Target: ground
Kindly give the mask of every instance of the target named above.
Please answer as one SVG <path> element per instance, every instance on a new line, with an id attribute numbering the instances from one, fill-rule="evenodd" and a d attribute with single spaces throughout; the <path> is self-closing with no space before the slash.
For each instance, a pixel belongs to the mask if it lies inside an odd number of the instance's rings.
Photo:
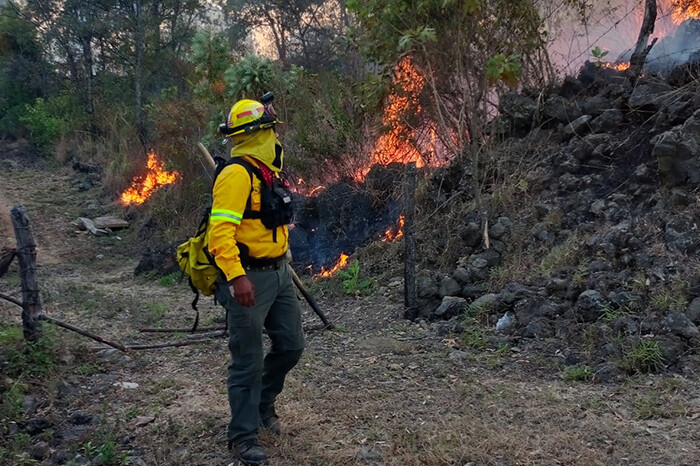
<path id="1" fill-rule="evenodd" d="M 290 375 L 277 409 L 284 423 L 283 436 L 260 435 L 274 465 L 443 465 L 608 464 L 692 465 L 700 459 L 700 388 L 696 379 L 665 373 L 635 376 L 615 385 L 570 380 L 553 358 L 545 358 L 533 350 L 503 347 L 491 351 L 450 335 L 440 335 L 429 325 L 404 321 L 400 281 L 378 294 L 339 298 L 320 283 L 313 283 L 320 304 L 338 327 L 333 331 L 309 331 L 304 357 Z M 20 388 L 23 411 L 1 421 L 0 464 L 80 464 L 227 465 L 233 460 L 226 448 L 225 431 L 229 416 L 225 388 L 228 353 L 224 339 L 214 339 L 192 346 L 135 352 L 127 355 L 61 329 L 44 327 L 56 361 L 40 380 L 23 374 L 2 382 Z M 181 327 L 192 323 L 189 288 L 173 277 L 135 277 L 137 230 L 99 238 L 77 232 L 71 221 L 96 209 L 119 213 L 119 207 L 100 198 L 99 187 L 78 192 L 72 169 L 45 162 L 29 163 L 5 153 L 0 159 L 8 167 L 0 172 L 0 247 L 14 245 L 5 214 L 13 204 L 25 204 L 38 245 L 39 276 L 45 313 L 122 343 L 186 339 L 185 334 L 148 336 L 137 331 L 144 326 Z M 19 308 L 3 301 L 0 306 L 3 341 L 20 325 Z M 217 325 L 224 313 L 207 299 L 201 305 L 203 325 Z M 17 296 L 19 284 L 15 265 L 0 281 L 0 291 Z M 319 321 L 304 304 L 305 327 L 314 327 Z"/>

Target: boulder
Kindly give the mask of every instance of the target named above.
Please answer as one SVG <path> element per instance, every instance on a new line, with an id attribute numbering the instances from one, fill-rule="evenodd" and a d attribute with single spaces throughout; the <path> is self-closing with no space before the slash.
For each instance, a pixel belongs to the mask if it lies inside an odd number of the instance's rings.
<path id="1" fill-rule="evenodd" d="M 501 98 L 499 102 L 499 110 L 502 115 L 507 116 L 512 123 L 514 129 L 521 130 L 530 129 L 532 125 L 535 112 L 537 108 L 536 102 L 531 98 L 515 92 L 506 92 Z"/>
<path id="2" fill-rule="evenodd" d="M 451 277 L 446 277 L 441 280 L 439 290 L 438 292 L 440 297 L 453 296 L 458 296 L 462 289 L 461 285 L 458 281 Z"/>
<path id="3" fill-rule="evenodd" d="M 624 115 L 622 111 L 618 109 L 607 109 L 602 114 L 591 121 L 590 125 L 594 133 L 612 133 L 620 131 L 620 126 L 624 120 Z"/>
<path id="4" fill-rule="evenodd" d="M 543 113 L 545 118 L 554 120 L 560 123 L 566 124 L 575 120 L 582 115 L 581 111 L 579 108 L 563 97 L 556 95 L 546 100 L 543 109 Z"/>
<path id="5" fill-rule="evenodd" d="M 648 110 L 656 112 L 665 107 L 675 99 L 673 89 L 667 84 L 663 82 L 655 82 L 637 85 L 632 92 L 628 101 L 628 105 L 634 109 Z"/>
<path id="6" fill-rule="evenodd" d="M 688 338 L 693 338 L 700 337 L 700 331 L 697 327 L 685 314 L 677 313 L 671 313 L 663 319 L 662 324 L 665 331 Z"/>
<path id="7" fill-rule="evenodd" d="M 586 290 L 578 296 L 574 309 L 577 315 L 579 315 L 585 322 L 593 322 L 602 316 L 606 307 L 603 299 L 599 292 L 595 290 Z"/>
<path id="8" fill-rule="evenodd" d="M 686 312 L 686 316 L 692 323 L 696 325 L 700 325 L 700 298 L 695 298 L 690 304 Z"/>
<path id="9" fill-rule="evenodd" d="M 562 133 L 562 136 L 567 139 L 576 136 L 580 137 L 584 136 L 589 133 L 591 129 L 589 125 L 593 118 L 591 115 L 583 115 L 570 123 L 564 126 Z"/>
<path id="10" fill-rule="evenodd" d="M 440 305 L 433 313 L 433 318 L 444 320 L 449 319 L 458 315 L 465 309 L 467 308 L 467 302 L 464 298 L 451 296 L 445 296 Z"/>
<path id="11" fill-rule="evenodd" d="M 583 106 L 583 112 L 585 115 L 598 116 L 602 114 L 607 110 L 612 108 L 612 102 L 604 96 L 596 95 L 584 101 Z"/>
<path id="12" fill-rule="evenodd" d="M 652 150 L 652 156 L 656 159 L 660 175 L 665 182 L 672 185 L 687 183 L 694 186 L 700 185 L 700 109 L 681 126 L 676 127 L 653 138 L 651 142 L 655 145 Z"/>

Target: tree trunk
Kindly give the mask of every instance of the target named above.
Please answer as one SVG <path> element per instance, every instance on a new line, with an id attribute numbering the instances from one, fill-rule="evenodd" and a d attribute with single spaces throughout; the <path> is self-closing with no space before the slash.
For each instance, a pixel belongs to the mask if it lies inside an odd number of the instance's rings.
<path id="1" fill-rule="evenodd" d="M 411 163 L 406 165 L 404 188 L 404 225 L 403 229 L 404 233 L 405 255 L 404 290 L 405 318 L 413 320 L 418 316 L 418 309 L 416 293 L 416 259 L 415 236 L 414 232 L 415 228 L 415 202 L 416 180 L 416 163 Z"/>
<path id="2" fill-rule="evenodd" d="M 135 26 L 134 37 L 135 57 L 134 82 L 135 87 L 136 123 L 137 129 L 142 143 L 146 142 L 146 122 L 143 104 L 143 68 L 145 41 L 144 21 L 142 16 L 142 0 L 137 0 L 134 2 L 135 14 Z"/>
<path id="3" fill-rule="evenodd" d="M 657 7 L 656 0 L 646 0 L 645 5 L 645 12 L 643 21 L 635 48 L 630 60 L 630 65 L 628 74 L 633 81 L 636 81 L 642 71 L 644 63 L 649 52 L 655 43 L 656 39 L 647 47 L 648 41 L 650 36 L 654 30 L 655 21 L 657 16 Z"/>
<path id="4" fill-rule="evenodd" d="M 22 296 L 23 307 L 22 316 L 24 335 L 27 340 L 34 341 L 38 338 L 37 324 L 42 310 L 36 271 L 36 247 L 30 227 L 25 208 L 19 204 L 11 210 L 11 217 L 17 243 L 17 256 L 20 269 Z"/>

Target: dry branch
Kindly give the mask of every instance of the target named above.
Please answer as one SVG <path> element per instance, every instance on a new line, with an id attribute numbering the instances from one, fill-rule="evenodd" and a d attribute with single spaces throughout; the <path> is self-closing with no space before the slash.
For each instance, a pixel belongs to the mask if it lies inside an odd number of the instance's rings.
<path id="1" fill-rule="evenodd" d="M 125 346 L 115 342 L 113 342 L 91 332 L 77 327 L 54 318 L 44 315 L 40 315 L 39 318 L 41 320 L 50 322 L 58 326 L 72 331 L 80 334 L 84 336 L 105 344 L 120 350 L 127 353 L 129 349 Z"/>
<path id="2" fill-rule="evenodd" d="M 139 332 L 146 333 L 193 333 L 191 327 L 186 328 L 145 328 L 139 329 Z M 225 330 L 227 326 L 217 326 L 213 327 L 205 327 L 199 328 L 194 332 L 210 332 L 219 330 Z"/>
<path id="3" fill-rule="evenodd" d="M 404 280 L 404 295 L 405 317 L 412 320 L 416 318 L 418 310 L 416 294 L 416 269 L 415 220 L 416 166 L 415 162 L 406 165 L 404 188 L 404 231 L 405 257 Z"/>
<path id="4" fill-rule="evenodd" d="M 23 305 L 21 301 L 15 298 L 8 295 L 6 295 L 2 293 L 0 293 L 0 298 L 15 304 L 21 307 L 23 307 Z"/>

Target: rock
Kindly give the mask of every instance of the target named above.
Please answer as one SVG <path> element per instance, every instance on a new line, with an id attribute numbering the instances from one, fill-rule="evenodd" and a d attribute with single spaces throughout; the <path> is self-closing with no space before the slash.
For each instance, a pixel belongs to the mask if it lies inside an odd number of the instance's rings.
<path id="1" fill-rule="evenodd" d="M 120 218 L 113 216 L 101 216 L 103 217 L 98 217 L 93 220 L 95 227 L 99 229 L 106 229 L 108 228 L 112 230 L 128 228 L 129 226 L 129 222 Z"/>
<path id="2" fill-rule="evenodd" d="M 131 466 L 148 466 L 146 462 L 140 457 L 136 456 L 129 456 L 128 458 L 127 456 L 128 464 Z"/>
<path id="3" fill-rule="evenodd" d="M 419 298 L 429 298 L 438 295 L 439 289 L 434 279 L 428 274 L 420 274 L 417 278 L 416 282 L 417 294 Z"/>
<path id="4" fill-rule="evenodd" d="M 578 96 L 582 93 L 584 89 L 583 84 L 579 80 L 572 76 L 566 76 L 559 92 L 559 95 L 565 98 L 570 99 Z"/>
<path id="5" fill-rule="evenodd" d="M 23 397 L 22 406 L 25 413 L 29 416 L 31 416 L 35 414 L 37 410 L 37 402 L 35 397 L 31 395 L 27 395 Z"/>
<path id="6" fill-rule="evenodd" d="M 538 203 L 534 205 L 535 213 L 538 219 L 540 220 L 547 216 L 548 214 L 554 210 L 554 207 L 551 205 L 543 203 Z"/>
<path id="7" fill-rule="evenodd" d="M 539 241 L 540 241 L 546 244 L 553 244 L 555 240 L 555 236 L 552 233 L 545 229 L 540 229 L 535 232 L 533 236 Z"/>
<path id="8" fill-rule="evenodd" d="M 375 449 L 371 447 L 367 446 L 361 447 L 356 456 L 359 461 L 366 462 L 376 462 L 381 460 L 381 454 Z"/>
<path id="9" fill-rule="evenodd" d="M 90 462 L 80 454 L 78 454 L 73 458 L 72 463 L 74 465 L 85 465 L 90 464 Z"/>
<path id="10" fill-rule="evenodd" d="M 135 389 L 139 387 L 139 384 L 134 382 L 117 382 L 113 384 L 113 386 L 125 389 Z"/>
<path id="11" fill-rule="evenodd" d="M 560 123 L 566 124 L 578 118 L 582 115 L 581 110 L 566 99 L 560 96 L 555 95 L 546 100 L 543 109 L 544 118 L 555 120 Z"/>
<path id="12" fill-rule="evenodd" d="M 617 373 L 610 363 L 601 363 L 595 367 L 595 371 L 593 379 L 593 383 L 608 383 L 613 381 L 617 377 Z"/>
<path id="13" fill-rule="evenodd" d="M 602 114 L 591 121 L 590 125 L 594 133 L 614 133 L 620 131 L 620 126 L 624 120 L 624 115 L 622 111 L 618 109 L 607 109 Z"/>
<path id="14" fill-rule="evenodd" d="M 489 230 L 489 234 L 490 238 L 500 239 L 507 234 L 510 230 L 512 226 L 512 221 L 507 217 L 499 217 Z"/>
<path id="15" fill-rule="evenodd" d="M 482 239 L 482 233 L 481 229 L 477 223 L 473 222 L 469 222 L 461 233 L 461 237 L 465 242 L 467 246 L 474 247 L 479 245 Z"/>
<path id="16" fill-rule="evenodd" d="M 661 351 L 663 360 L 668 364 L 670 364 L 678 360 L 686 351 L 686 345 L 681 337 L 674 335 L 658 335 L 655 340 L 659 343 L 659 347 Z"/>
<path id="17" fill-rule="evenodd" d="M 694 254 L 700 247 L 700 240 L 694 220 L 687 218 L 678 218 L 666 224 L 664 235 L 664 239 L 669 249 L 687 254 Z"/>
<path id="18" fill-rule="evenodd" d="M 488 288 L 485 284 L 481 283 L 482 284 L 468 284 L 463 287 L 461 292 L 461 296 L 467 299 L 474 299 L 484 294 L 488 289 Z"/>
<path id="19" fill-rule="evenodd" d="M 579 295 L 576 301 L 574 308 L 575 312 L 586 322 L 593 322 L 603 315 L 605 304 L 603 299 L 599 292 L 595 290 L 586 290 Z"/>
<path id="20" fill-rule="evenodd" d="M 491 310 L 495 308 L 500 302 L 500 298 L 498 294 L 486 294 L 476 299 L 468 305 L 470 309 L 484 310 Z"/>
<path id="21" fill-rule="evenodd" d="M 638 333 L 639 327 L 636 321 L 630 317 L 626 316 L 621 316 L 614 320 L 612 324 L 613 330 L 617 333 L 624 333 L 628 335 L 633 335 Z"/>
<path id="22" fill-rule="evenodd" d="M 70 418 L 70 422 L 74 425 L 86 425 L 95 424 L 99 423 L 99 418 L 90 414 L 79 412 L 77 412 L 72 414 Z"/>
<path id="23" fill-rule="evenodd" d="M 439 295 L 442 299 L 447 296 L 457 296 L 460 294 L 462 287 L 458 281 L 451 277 L 445 277 L 440 283 L 439 291 Z"/>
<path id="24" fill-rule="evenodd" d="M 135 275 L 139 275 L 154 271 L 161 275 L 166 275 L 180 271 L 176 258 L 176 245 L 167 245 L 153 250 L 147 249 L 143 255 L 134 271 Z"/>
<path id="25" fill-rule="evenodd" d="M 467 308 L 467 302 L 464 298 L 452 296 L 445 296 L 440 305 L 433 313 L 434 317 L 439 319 L 446 320 L 458 315 L 465 309 Z"/>
<path id="26" fill-rule="evenodd" d="M 39 418 L 34 418 L 29 421 L 24 429 L 30 436 L 34 436 L 39 434 L 48 428 L 53 427 L 49 420 L 43 417 L 37 417 Z"/>
<path id="27" fill-rule="evenodd" d="M 629 99 L 628 104 L 632 109 L 639 109 L 652 111 L 656 112 L 667 106 L 671 102 L 675 99 L 675 97 L 672 89 L 668 84 L 660 82 L 649 83 L 637 85 L 632 92 Z"/>
<path id="28" fill-rule="evenodd" d="M 700 337 L 700 331 L 697 327 L 686 315 L 677 312 L 668 314 L 662 321 L 663 329 L 674 334 L 688 338 L 693 338 Z"/>
<path id="29" fill-rule="evenodd" d="M 682 207 L 687 206 L 690 202 L 690 196 L 687 191 L 678 188 L 674 188 L 671 192 L 671 204 L 676 207 Z"/>
<path id="30" fill-rule="evenodd" d="M 700 109 L 681 126 L 676 127 L 655 137 L 651 141 L 654 146 L 652 150 L 652 156 L 656 159 L 662 179 L 667 183 L 673 185 L 688 183 L 695 186 L 700 185 Z"/>
<path id="31" fill-rule="evenodd" d="M 529 322 L 523 332 L 523 337 L 528 338 L 534 338 L 541 339 L 548 338 L 554 336 L 554 330 L 551 324 L 547 319 L 540 318 L 536 318 Z"/>
<path id="32" fill-rule="evenodd" d="M 692 323 L 696 325 L 700 325 L 700 298 L 695 298 L 690 304 L 686 312 L 686 316 Z"/>
<path id="33" fill-rule="evenodd" d="M 39 441 L 30 447 L 29 452 L 28 452 L 31 457 L 36 460 L 43 460 L 47 458 L 51 455 L 52 451 L 51 447 L 47 442 L 43 441 Z"/>
<path id="34" fill-rule="evenodd" d="M 499 110 L 501 114 L 507 117 L 511 121 L 512 125 L 515 130 L 529 130 L 532 125 L 535 112 L 537 108 L 535 101 L 531 98 L 516 92 L 505 92 L 499 102 Z"/>
<path id="35" fill-rule="evenodd" d="M 504 333 L 508 333 L 512 331 L 515 326 L 516 321 L 515 314 L 509 311 L 508 310 L 497 322 L 495 328 L 496 331 Z"/>
<path id="36" fill-rule="evenodd" d="M 644 164 L 641 164 L 635 169 L 634 174 L 636 181 L 643 183 L 648 183 L 654 180 L 654 175 L 648 166 Z"/>
<path id="37" fill-rule="evenodd" d="M 575 136 L 579 137 L 583 137 L 591 131 L 589 124 L 593 117 L 589 115 L 583 115 L 570 123 L 563 128 L 563 138 L 569 139 Z"/>
<path id="38" fill-rule="evenodd" d="M 452 349 L 448 355 L 448 359 L 453 362 L 460 363 L 468 359 L 469 355 L 465 352 L 460 350 Z"/>
<path id="39" fill-rule="evenodd" d="M 500 264 L 501 258 L 500 254 L 496 251 L 492 249 L 488 249 L 481 253 L 471 256 L 469 264 L 477 268 L 482 269 L 488 269 Z"/>
<path id="40" fill-rule="evenodd" d="M 542 297 L 534 296 L 534 297 L 522 299 L 516 303 L 513 309 L 517 319 L 518 324 L 522 326 L 526 326 L 533 320 L 538 317 L 551 318 L 556 315 L 556 310 L 552 304 Z"/>
<path id="41" fill-rule="evenodd" d="M 612 108 L 612 102 L 604 96 L 596 95 L 584 101 L 582 110 L 585 115 L 598 116 L 602 114 L 607 110 Z"/>
<path id="42" fill-rule="evenodd" d="M 454 279 L 463 284 L 468 283 L 469 281 L 469 277 L 470 277 L 467 271 L 464 267 L 458 267 L 453 273 L 452 275 Z"/>

